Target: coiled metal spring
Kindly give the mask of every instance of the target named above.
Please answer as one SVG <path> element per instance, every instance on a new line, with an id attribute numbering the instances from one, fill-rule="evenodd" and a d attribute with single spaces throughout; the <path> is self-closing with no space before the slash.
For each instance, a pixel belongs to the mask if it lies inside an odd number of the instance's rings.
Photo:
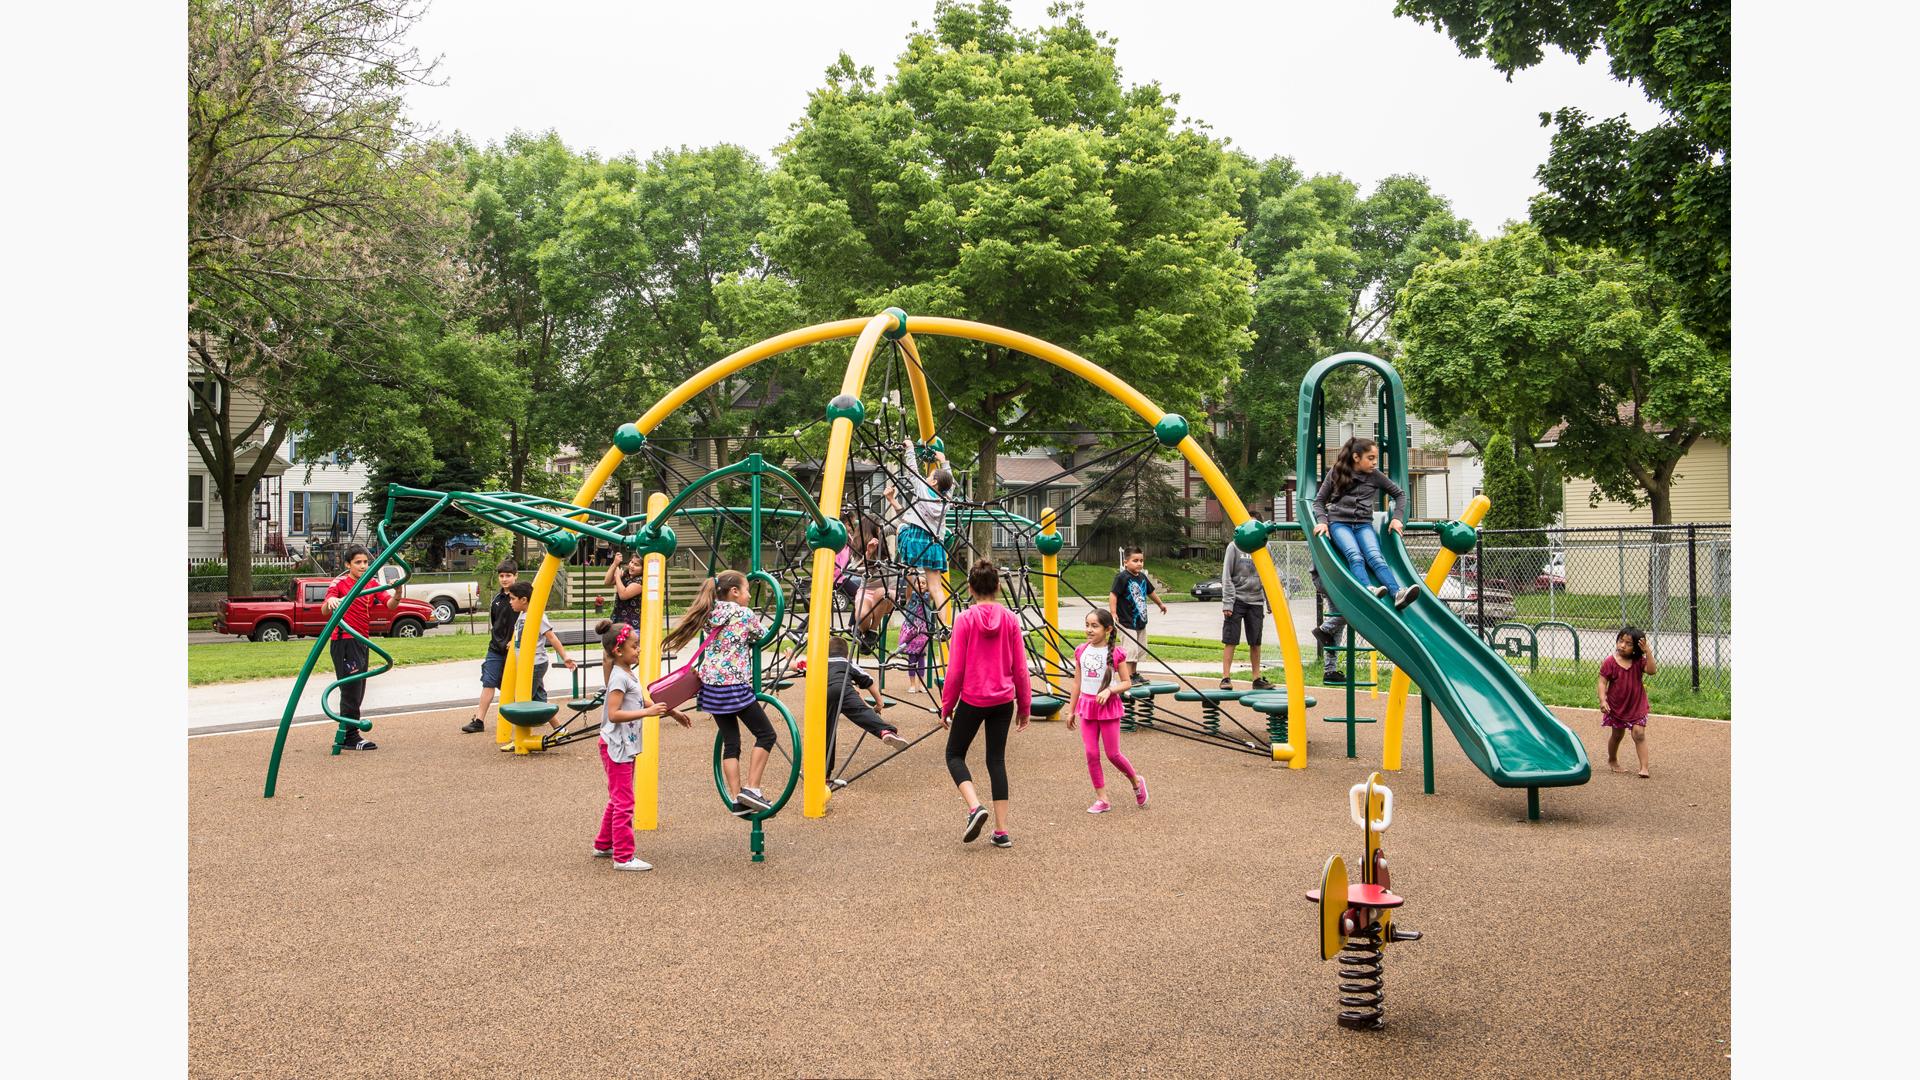
<path id="1" fill-rule="evenodd" d="M 1352 1029 L 1378 1029 L 1383 1027 L 1383 966 L 1381 952 L 1381 926 L 1377 922 L 1348 936 L 1343 951 L 1338 955 L 1340 1003 L 1343 1007 L 1337 1018 L 1341 1026 Z"/>

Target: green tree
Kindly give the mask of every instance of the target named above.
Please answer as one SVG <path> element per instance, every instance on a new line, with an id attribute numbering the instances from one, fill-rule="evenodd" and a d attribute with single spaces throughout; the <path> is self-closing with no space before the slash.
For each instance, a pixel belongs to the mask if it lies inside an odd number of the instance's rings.
<path id="1" fill-rule="evenodd" d="M 1469 246 L 1458 258 L 1437 260 L 1417 270 L 1400 297 L 1393 327 L 1405 346 L 1398 362 L 1412 407 L 1426 416 L 1475 418 L 1516 446 L 1533 447 L 1557 427 L 1554 461 L 1567 474 L 1591 478 L 1602 494 L 1636 506 L 1649 504 L 1655 524 L 1671 523 L 1670 489 L 1679 461 L 1701 437 L 1727 438 L 1730 425 L 1730 367 L 1726 353 L 1712 348 L 1684 324 L 1679 288 L 1644 262 L 1606 249 L 1588 249 L 1550 242 L 1532 225 L 1520 224 L 1500 238 Z"/>
<path id="2" fill-rule="evenodd" d="M 1415 267 L 1439 255 L 1456 254 L 1472 230 L 1422 178 L 1400 175 L 1385 178 L 1364 200 L 1353 183 L 1334 174 L 1302 179 L 1289 158 L 1274 158 L 1258 166 L 1241 159 L 1250 174 L 1241 206 L 1249 227 L 1240 247 L 1255 266 L 1253 345 L 1214 418 L 1227 421 L 1217 439 L 1229 476 L 1239 491 L 1276 493 L 1294 468 L 1298 384 L 1314 362 L 1339 351 L 1362 348 L 1391 358 L 1395 347 L 1388 335 L 1395 297 Z M 1361 380 L 1341 380 L 1328 387 L 1330 409 L 1344 409 L 1362 388 Z"/>
<path id="3" fill-rule="evenodd" d="M 573 395 L 577 357 L 590 348 L 591 321 L 569 296 L 556 297 L 539 274 L 541 251 L 560 237 L 569 200 L 595 177 L 598 162 L 591 155 L 575 153 L 552 131 L 537 135 L 515 132 L 498 145 L 480 149 L 462 141 L 459 146 L 465 170 L 469 233 L 462 259 L 473 283 L 465 309 L 485 350 L 509 377 L 500 387 L 505 446 L 503 479 L 510 490 L 553 495 L 557 490 L 543 469 L 535 467 L 556 452 L 578 404 Z M 515 537 L 515 560 L 527 562 L 527 540 Z"/>
<path id="4" fill-rule="evenodd" d="M 1486 56 L 1507 76 L 1539 63 L 1548 44 L 1584 60 L 1598 47 L 1606 50 L 1614 78 L 1638 84 L 1669 118 L 1646 131 L 1636 131 L 1624 116 L 1594 121 L 1578 109 L 1563 108 L 1540 119 L 1555 128 L 1548 159 L 1535 173 L 1547 190 L 1532 203 L 1531 219 L 1551 236 L 1588 245 L 1608 245 L 1636 254 L 1679 284 L 1678 300 L 1689 328 L 1717 349 L 1730 348 L 1731 246 L 1731 16 L 1729 0 L 1577 0 L 1516 4 L 1508 0 L 1398 0 L 1395 11 L 1448 34 L 1466 57 Z"/>
<path id="5" fill-rule="evenodd" d="M 421 8 L 405 0 L 191 0 L 188 6 L 187 337 L 190 373 L 189 436 L 224 506 L 229 593 L 251 592 L 252 491 L 291 430 L 335 424 L 385 395 L 418 393 L 415 372 L 383 362 L 421 313 L 439 310 L 451 283 L 444 257 L 457 228 L 449 159 L 442 148 L 420 141 L 400 111 L 404 86 L 430 77 L 432 67 L 403 41 Z M 308 392 L 316 382 L 330 382 L 342 392 L 322 397 Z"/>
<path id="6" fill-rule="evenodd" d="M 797 280 L 810 310 L 835 317 L 874 312 L 895 303 L 911 313 L 948 313 L 1010 327 L 1059 344 L 1105 366 L 1170 410 L 1197 417 L 1202 398 L 1218 393 L 1248 345 L 1251 267 L 1237 250 L 1239 177 L 1218 139 L 1176 120 L 1175 99 L 1155 84 L 1123 87 L 1111 43 L 1084 23 L 1078 5 L 1055 5 L 1039 30 L 1016 28 L 1004 3 L 940 0 L 930 29 L 914 31 L 885 86 L 843 54 L 813 94 L 775 173 L 767 249 Z M 931 380 L 982 427 L 950 425 L 944 435 L 957 465 L 977 449 L 978 490 L 992 490 L 1010 417 L 1026 429 L 1135 425 L 1137 420 L 1077 377 L 995 347 L 935 339 L 921 346 Z M 991 526 L 982 524 L 973 542 L 985 550 Z"/>
<path id="7" fill-rule="evenodd" d="M 659 152 L 643 163 L 629 157 L 610 160 L 568 202 L 560 231 L 540 252 L 541 287 L 585 328 L 568 437 L 583 449 L 603 449 L 619 424 L 633 420 L 673 387 L 731 351 L 799 324 L 802 317 L 792 283 L 774 273 L 756 239 L 767 225 L 767 167 L 735 145 Z M 710 466 L 724 463 L 726 440 L 778 429 L 798 407 L 817 418 L 828 394 L 800 390 L 805 365 L 783 355 L 709 388 L 659 430 L 662 435 L 695 433 L 694 455 Z M 741 406 L 744 394 L 756 405 Z"/>

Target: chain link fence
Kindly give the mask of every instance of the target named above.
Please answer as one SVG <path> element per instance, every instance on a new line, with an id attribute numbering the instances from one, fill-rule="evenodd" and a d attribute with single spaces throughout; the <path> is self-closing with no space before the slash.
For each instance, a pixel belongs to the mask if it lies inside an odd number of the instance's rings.
<path id="1" fill-rule="evenodd" d="M 1648 687 L 1730 702 L 1732 654 L 1731 615 L 1731 526 L 1694 523 L 1678 525 L 1482 532 L 1474 552 L 1459 557 L 1438 596 L 1537 687 L 1555 683 L 1566 697 L 1591 696 L 1601 660 L 1614 650 L 1616 633 L 1629 625 L 1644 633 L 1656 665 Z M 1305 595 L 1314 588 L 1305 543 L 1279 540 L 1269 545 L 1288 595 Z M 1409 556 L 1423 576 L 1441 550 L 1436 534 L 1411 530 L 1404 535 Z"/>

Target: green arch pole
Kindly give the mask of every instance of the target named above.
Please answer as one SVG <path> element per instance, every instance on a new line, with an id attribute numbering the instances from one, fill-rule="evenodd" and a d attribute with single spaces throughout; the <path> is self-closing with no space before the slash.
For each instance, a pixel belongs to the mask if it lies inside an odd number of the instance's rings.
<path id="1" fill-rule="evenodd" d="M 397 556 L 398 551 L 424 526 L 439 515 L 453 500 L 453 494 L 441 494 L 431 507 L 384 547 L 325 623 L 307 657 L 285 706 L 272 751 L 263 797 L 273 798 L 277 785 L 277 776 L 294 713 L 322 649 L 326 646 L 350 605 L 364 592 L 370 582 L 377 581 L 378 571 Z M 392 517 L 398 495 L 390 493 L 386 514 L 381 525 L 382 536 Z"/>

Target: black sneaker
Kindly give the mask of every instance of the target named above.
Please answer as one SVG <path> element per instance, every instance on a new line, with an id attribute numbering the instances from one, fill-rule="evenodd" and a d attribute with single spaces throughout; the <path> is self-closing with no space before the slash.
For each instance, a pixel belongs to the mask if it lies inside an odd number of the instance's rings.
<path id="1" fill-rule="evenodd" d="M 863 630 L 858 636 L 859 643 L 862 649 L 869 653 L 876 652 L 879 644 L 879 636 L 877 632 L 872 630 Z"/>
<path id="2" fill-rule="evenodd" d="M 755 810 L 767 811 L 772 809 L 772 804 L 768 801 L 763 792 L 756 789 L 743 787 L 736 795 L 736 801 L 742 803 Z"/>
<path id="3" fill-rule="evenodd" d="M 1231 680 L 1227 678 L 1221 678 L 1219 685 L 1220 690 L 1232 690 L 1232 685 Z"/>
<path id="4" fill-rule="evenodd" d="M 1413 603 L 1419 594 L 1419 585 L 1409 585 L 1403 589 L 1395 596 L 1394 605 L 1397 610 L 1403 610 Z"/>
<path id="5" fill-rule="evenodd" d="M 1329 669 L 1324 672 L 1323 677 L 1323 681 L 1327 683 L 1342 683 L 1346 681 L 1343 672 L 1338 669 Z"/>
<path id="6" fill-rule="evenodd" d="M 1144 686 L 1149 683 L 1146 677 L 1136 672 L 1131 677 L 1131 685 L 1136 686 Z"/>
<path id="7" fill-rule="evenodd" d="M 1269 690 L 1274 689 L 1274 683 L 1262 677 L 1253 680 L 1251 684 L 1252 689 L 1257 690 Z"/>
<path id="8" fill-rule="evenodd" d="M 990 839 L 991 844 L 995 847 L 1004 849 L 1011 848 L 1012 842 L 1009 834 L 1002 832 L 995 832 Z"/>
<path id="9" fill-rule="evenodd" d="M 483 731 L 485 727 L 484 723 L 480 718 L 476 716 L 460 729 L 464 733 L 479 733 Z"/>
<path id="10" fill-rule="evenodd" d="M 968 813 L 967 825 L 963 834 L 963 843 L 970 843 L 976 840 L 989 817 L 989 812 L 983 805 L 971 809 Z"/>
<path id="11" fill-rule="evenodd" d="M 730 813 L 737 817 L 744 818 L 749 817 L 753 810 L 743 802 L 736 799 L 732 804 Z"/>
<path id="12" fill-rule="evenodd" d="M 362 740 L 354 743 L 345 744 L 342 749 L 348 751 L 371 751 L 377 749 L 377 745 L 371 741 Z"/>
<path id="13" fill-rule="evenodd" d="M 1333 647 L 1334 641 L 1334 635 L 1322 626 L 1315 626 L 1310 631 L 1310 635 L 1323 649 Z"/>

